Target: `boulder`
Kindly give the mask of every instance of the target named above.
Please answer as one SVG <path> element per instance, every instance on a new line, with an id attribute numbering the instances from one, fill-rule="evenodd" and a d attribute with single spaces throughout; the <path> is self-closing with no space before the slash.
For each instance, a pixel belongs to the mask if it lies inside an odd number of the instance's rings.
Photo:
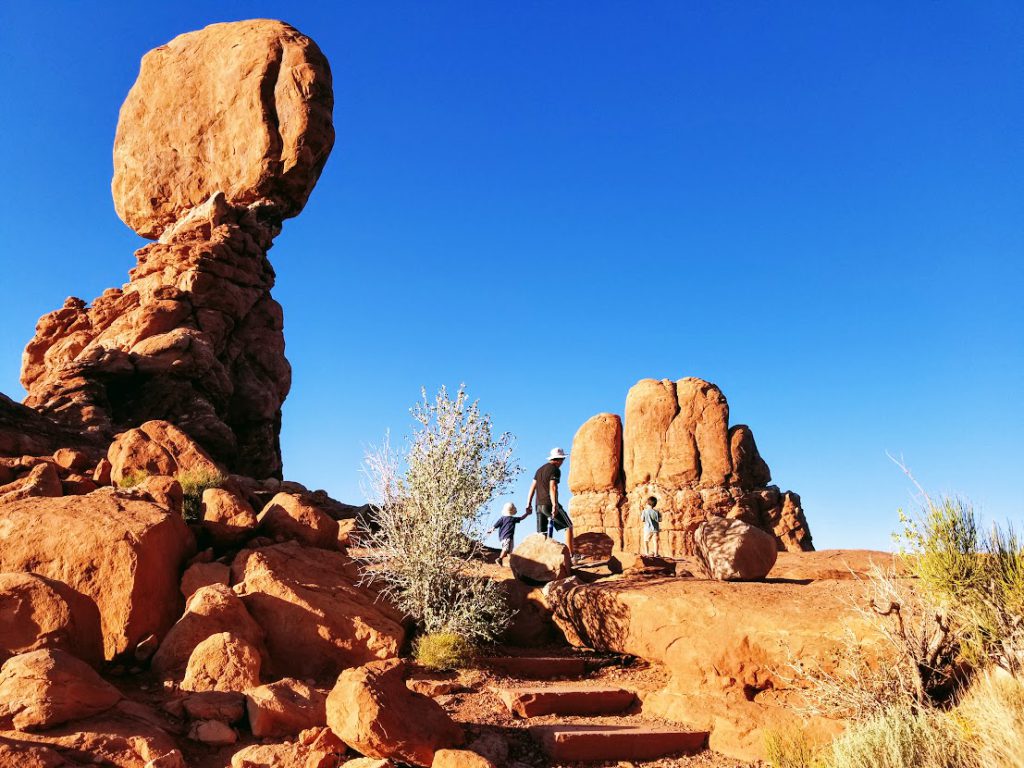
<path id="1" fill-rule="evenodd" d="M 247 206 L 258 202 L 271 208 L 279 219 L 300 213 L 333 146 L 331 73 L 327 61 L 313 42 L 283 22 L 260 19 L 212 25 L 177 37 L 143 56 L 140 74 L 122 106 L 115 140 L 113 194 L 116 208 L 123 221 L 144 237 L 155 238 L 215 192 L 223 191 L 229 204 Z M 187 154 L 175 148 L 192 148 Z"/>
<path id="2" fill-rule="evenodd" d="M 572 569 L 571 558 L 567 547 L 554 539 L 550 539 L 539 533 L 527 536 L 514 550 L 510 557 L 510 568 L 517 577 L 537 583 L 545 583 L 566 577 Z"/>
<path id="3" fill-rule="evenodd" d="M 765 578 L 775 564 L 778 553 L 777 542 L 773 536 L 741 520 L 713 516 L 701 523 L 695 532 L 696 554 L 708 576 L 722 581 L 751 581 Z"/>
<path id="4" fill-rule="evenodd" d="M 43 462 L 34 466 L 26 476 L 0 487 L 0 503 L 6 503 L 38 497 L 60 497 L 63 493 L 62 483 L 54 465 L 48 462 Z"/>
<path id="5" fill-rule="evenodd" d="M 212 747 L 226 746 L 236 743 L 238 739 L 238 733 L 226 723 L 216 720 L 199 720 L 192 723 L 189 728 L 188 738 Z"/>
<path id="6" fill-rule="evenodd" d="M 475 752 L 466 750 L 443 749 L 436 751 L 431 768 L 496 768 L 495 764 L 483 756 Z"/>
<path id="7" fill-rule="evenodd" d="M 285 678 L 274 683 L 249 689 L 246 693 L 246 704 L 251 731 L 257 738 L 280 737 L 292 737 L 304 730 L 326 725 L 326 696 L 304 682 L 290 678 Z"/>
<path id="8" fill-rule="evenodd" d="M 199 589 L 206 586 L 218 585 L 229 586 L 230 580 L 230 567 L 225 564 L 217 562 L 195 563 L 188 567 L 182 577 L 180 591 L 187 599 Z"/>
<path id="9" fill-rule="evenodd" d="M 72 763 L 55 751 L 45 747 L 29 746 L 17 741 L 6 742 L 0 736 L 0 768 L 68 768 L 82 764 L 76 762 Z"/>
<path id="10" fill-rule="evenodd" d="M 327 549 L 337 549 L 339 524 L 319 508 L 306 502 L 302 495 L 282 492 L 275 495 L 259 514 L 258 518 L 260 531 L 270 537 L 280 541 L 293 540 L 309 546 Z"/>
<path id="11" fill-rule="evenodd" d="M 106 488 L 85 496 L 26 500 L 0 505 L 0 572 L 30 571 L 68 586 L 67 599 L 76 618 L 76 630 L 83 645 L 98 644 L 108 660 L 130 651 L 151 633 L 162 637 L 180 614 L 181 597 L 178 591 L 180 568 L 195 542 L 182 519 L 149 502 L 128 498 Z"/>
<path id="12" fill-rule="evenodd" d="M 118 435 L 108 450 L 107 458 L 111 465 L 111 476 L 114 483 L 121 484 L 128 478 L 152 475 L 173 477 L 183 473 L 194 473 L 215 476 L 221 474 L 220 468 L 204 449 L 183 431 L 167 421 L 153 420 Z"/>
<path id="13" fill-rule="evenodd" d="M 602 413 L 584 423 L 574 439 L 569 484 L 571 493 L 570 509 L 576 536 L 592 533 L 608 535 L 617 548 L 635 552 L 642 550 L 642 511 L 650 496 L 656 496 L 662 516 L 660 552 L 675 559 L 695 553 L 694 532 L 699 524 L 713 515 L 738 518 L 771 534 L 783 549 L 801 551 L 814 549 L 809 529 L 798 495 L 771 485 L 771 472 L 758 451 L 752 430 L 745 425 L 729 426 L 729 406 L 723 394 L 714 384 L 694 377 L 677 381 L 644 379 L 630 389 L 626 401 L 624 425 L 618 430 L 616 417 Z"/>
<path id="14" fill-rule="evenodd" d="M 74 650 L 75 624 L 70 606 L 49 581 L 31 573 L 0 573 L 0 664 L 11 656 L 46 648 L 56 648 L 64 650 Z"/>
<path id="15" fill-rule="evenodd" d="M 131 488 L 131 493 L 149 500 L 172 513 L 180 516 L 183 515 L 184 497 L 182 485 L 175 478 L 162 475 L 154 475 L 146 477 L 139 483 Z"/>
<path id="16" fill-rule="evenodd" d="M 256 513 L 247 501 L 231 491 L 223 488 L 208 488 L 202 494 L 203 527 L 217 546 L 226 547 L 238 544 L 253 534 L 258 522 Z"/>
<path id="17" fill-rule="evenodd" d="M 304 678 L 335 677 L 342 669 L 370 661 L 397 656 L 405 637 L 400 615 L 372 591 L 355 583 L 358 578 L 347 556 L 339 552 L 304 547 L 293 541 L 240 552 L 232 564 L 232 577 L 236 590 L 250 613 L 266 631 L 271 673 Z"/>
<path id="18" fill-rule="evenodd" d="M 0 669 L 0 720 L 10 717 L 17 730 L 44 729 L 100 713 L 114 706 L 123 697 L 119 691 L 100 677 L 90 666 L 62 650 L 45 649 L 22 654 L 8 659 Z"/>
<path id="19" fill-rule="evenodd" d="M 261 661 L 260 650 L 252 643 L 229 632 L 221 632 L 209 636 L 196 646 L 189 658 L 181 688 L 188 691 L 213 691 L 244 692 L 260 683 Z"/>
<path id="20" fill-rule="evenodd" d="M 181 676 L 185 671 L 193 652 L 200 643 L 213 635 L 228 632 L 258 649 L 263 649 L 264 631 L 249 613 L 241 599 L 227 586 L 218 584 L 199 588 L 188 600 L 184 614 L 178 622 L 170 629 L 153 658 L 152 665 L 157 674 L 167 679 Z"/>
<path id="21" fill-rule="evenodd" d="M 56 465 L 72 473 L 81 474 L 95 466 L 95 458 L 87 451 L 70 448 L 61 448 L 53 453 L 53 460 Z"/>
<path id="22" fill-rule="evenodd" d="M 301 744 L 295 743 L 285 743 L 283 744 L 268 744 L 248 746 L 234 753 L 231 758 L 231 768 L 321 768 L 319 764 L 326 755 Z M 337 764 L 333 765 L 326 763 L 322 768 L 335 768 Z"/>
<path id="23" fill-rule="evenodd" d="M 241 721 L 245 714 L 245 697 L 241 692 L 225 691 L 205 691 L 193 693 L 181 700 L 181 711 L 193 720 L 216 720 L 228 723 L 233 723 Z"/>
<path id="24" fill-rule="evenodd" d="M 436 750 L 459 746 L 463 740 L 462 730 L 445 712 L 443 708 L 431 699 L 410 690 L 405 683 L 405 666 L 399 659 L 371 663 L 344 671 L 339 677 L 327 700 L 327 723 L 334 733 L 349 746 L 367 757 L 393 759 L 419 766 L 431 766 Z"/>

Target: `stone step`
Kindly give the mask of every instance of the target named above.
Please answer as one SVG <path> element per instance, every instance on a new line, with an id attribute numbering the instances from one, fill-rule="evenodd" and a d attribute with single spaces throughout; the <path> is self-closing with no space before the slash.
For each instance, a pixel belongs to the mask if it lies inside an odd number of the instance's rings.
<path id="1" fill-rule="evenodd" d="M 481 663 L 491 669 L 509 676 L 524 679 L 580 678 L 586 675 L 588 670 L 587 660 L 581 657 L 498 656 L 481 659 Z"/>
<path id="2" fill-rule="evenodd" d="M 530 727 L 529 732 L 551 760 L 569 762 L 604 762 L 620 760 L 652 760 L 672 755 L 694 754 L 703 750 L 707 743 L 708 733 L 678 730 L 659 726 L 643 726 L 538 725 Z"/>
<path id="3" fill-rule="evenodd" d="M 495 691 L 512 715 L 524 718 L 552 715 L 601 715 L 622 713 L 636 702 L 635 692 L 613 687 L 586 687 L 565 685 L 534 687 L 499 688 Z"/>

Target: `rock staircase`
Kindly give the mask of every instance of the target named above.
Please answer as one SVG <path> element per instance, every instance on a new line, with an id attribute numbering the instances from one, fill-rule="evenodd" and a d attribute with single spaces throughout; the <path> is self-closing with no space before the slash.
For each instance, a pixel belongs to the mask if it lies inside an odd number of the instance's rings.
<path id="1" fill-rule="evenodd" d="M 514 656 L 483 659 L 484 665 L 512 679 L 492 690 L 514 717 L 524 719 L 544 718 L 544 722 L 527 726 L 530 735 L 550 760 L 561 762 L 595 762 L 653 760 L 669 756 L 698 753 L 707 746 L 708 733 L 681 729 L 644 721 L 639 713 L 639 701 L 635 691 L 613 685 L 604 685 L 588 676 L 593 670 L 587 658 L 580 656 Z"/>

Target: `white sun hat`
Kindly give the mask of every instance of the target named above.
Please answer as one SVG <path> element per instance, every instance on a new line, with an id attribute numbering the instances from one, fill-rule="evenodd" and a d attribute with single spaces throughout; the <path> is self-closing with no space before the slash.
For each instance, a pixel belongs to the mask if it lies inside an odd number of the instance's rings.
<path id="1" fill-rule="evenodd" d="M 555 459 L 564 459 L 568 458 L 568 454 L 561 448 L 556 447 L 551 450 L 548 457 L 548 461 Z"/>

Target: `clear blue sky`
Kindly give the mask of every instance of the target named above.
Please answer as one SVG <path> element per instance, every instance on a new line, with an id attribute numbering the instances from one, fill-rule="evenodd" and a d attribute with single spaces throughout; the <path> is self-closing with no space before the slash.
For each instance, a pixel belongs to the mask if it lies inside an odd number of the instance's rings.
<path id="1" fill-rule="evenodd" d="M 419 388 L 465 383 L 503 430 L 514 431 L 526 470 L 515 497 L 522 505 L 530 474 L 554 444 L 568 448 L 578 425 L 597 411 L 622 411 L 626 391 L 638 378 L 700 376 L 718 383 L 729 398 L 734 422 L 749 423 L 778 484 L 801 493 L 818 547 L 885 547 L 911 489 L 884 452 L 902 453 L 930 490 L 964 493 L 992 517 L 1024 520 L 1021 486 L 1024 424 L 1024 7 L 1018 2 L 460 2 L 32 3 L 0 0 L 0 143 L 5 153 L 0 198 L 0 390 L 20 400 L 19 360 L 37 318 L 73 294 L 88 300 L 125 281 L 142 241 L 118 220 L 110 200 L 111 152 L 117 113 L 145 51 L 207 23 L 263 16 L 285 19 L 319 42 L 335 73 L 337 146 L 304 213 L 287 223 L 272 252 L 295 383 L 285 407 L 285 474 L 350 501 L 360 500 L 360 452 L 388 429 L 402 435 Z"/>

